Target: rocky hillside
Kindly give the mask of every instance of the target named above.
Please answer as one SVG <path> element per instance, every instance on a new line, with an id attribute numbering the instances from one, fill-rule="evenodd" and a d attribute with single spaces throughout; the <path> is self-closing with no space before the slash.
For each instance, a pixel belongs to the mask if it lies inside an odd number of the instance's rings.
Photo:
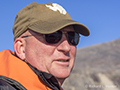
<path id="1" fill-rule="evenodd" d="M 78 49 L 77 54 L 75 65 L 70 77 L 67 79 L 66 80 L 63 86 L 64 90 L 120 90 L 120 39 L 118 39 L 113 41 L 100 44 L 95 45 L 80 49 Z"/>

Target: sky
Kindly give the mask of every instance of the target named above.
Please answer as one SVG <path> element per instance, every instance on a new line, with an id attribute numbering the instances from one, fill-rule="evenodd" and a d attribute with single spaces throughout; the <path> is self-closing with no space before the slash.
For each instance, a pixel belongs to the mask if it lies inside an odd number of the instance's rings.
<path id="1" fill-rule="evenodd" d="M 0 51 L 7 49 L 14 51 L 13 46 L 14 41 L 13 37 L 14 38 L 12 30 L 12 25 L 13 27 L 15 17 L 19 10 L 20 10 L 27 5 L 33 2 L 44 3 L 52 2 L 57 3 L 63 6 L 70 15 L 71 16 L 73 20 L 77 21 L 85 25 L 89 28 L 90 32 L 90 35 L 88 36 L 89 37 L 81 36 L 80 41 L 77 47 L 78 48 L 82 48 L 90 46 L 97 44 L 111 41 L 120 38 L 120 0 L 1 0 L 0 5 L 0 44 Z"/>

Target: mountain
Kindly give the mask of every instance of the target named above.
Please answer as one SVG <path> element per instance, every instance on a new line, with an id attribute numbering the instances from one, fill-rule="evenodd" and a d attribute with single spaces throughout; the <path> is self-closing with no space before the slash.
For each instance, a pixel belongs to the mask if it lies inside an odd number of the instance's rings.
<path id="1" fill-rule="evenodd" d="M 63 85 L 64 90 L 120 90 L 120 39 L 119 39 L 109 42 L 103 43 L 91 46 L 84 48 L 78 49 L 77 52 L 76 59 L 75 63 L 74 68 L 69 78 L 65 80 L 64 84 Z"/>

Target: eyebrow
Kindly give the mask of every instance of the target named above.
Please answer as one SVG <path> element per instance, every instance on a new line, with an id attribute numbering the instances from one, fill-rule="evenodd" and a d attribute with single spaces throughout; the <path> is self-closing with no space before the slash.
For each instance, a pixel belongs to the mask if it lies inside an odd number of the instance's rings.
<path id="1" fill-rule="evenodd" d="M 26 36 L 22 36 L 21 38 L 24 38 L 32 36 L 34 35 L 24 35 Z"/>

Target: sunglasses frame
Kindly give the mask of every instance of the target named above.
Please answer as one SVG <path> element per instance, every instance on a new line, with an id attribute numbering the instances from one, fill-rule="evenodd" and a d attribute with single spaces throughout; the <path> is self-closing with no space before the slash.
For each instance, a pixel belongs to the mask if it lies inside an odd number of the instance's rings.
<path id="1" fill-rule="evenodd" d="M 61 41 L 61 40 L 63 36 L 64 33 L 67 39 L 68 43 L 74 46 L 77 46 L 78 45 L 80 36 L 79 33 L 72 31 L 63 31 L 59 30 L 53 33 L 47 34 L 41 34 L 34 31 L 34 33 L 41 35 L 43 35 L 44 38 L 47 43 L 51 44 L 55 44 Z M 57 42 L 49 43 L 51 42 L 47 41 L 46 37 L 48 37 L 45 35 L 48 35 L 56 33 L 56 32 L 60 32 L 61 34 L 61 36 Z M 75 44 L 71 43 L 72 39 L 71 41 L 69 40 L 70 38 L 74 39 L 77 38 L 78 38 L 77 43 Z M 73 32 L 78 35 L 77 37 L 73 37 L 67 33 L 72 32 Z M 27 35 L 25 36 L 20 37 L 23 38 L 27 38 L 25 37 L 36 36 L 34 35 Z M 32 31 L 33 31 L 33 30 L 32 29 Z M 75 40 L 73 40 L 73 41 L 74 41 Z"/>

